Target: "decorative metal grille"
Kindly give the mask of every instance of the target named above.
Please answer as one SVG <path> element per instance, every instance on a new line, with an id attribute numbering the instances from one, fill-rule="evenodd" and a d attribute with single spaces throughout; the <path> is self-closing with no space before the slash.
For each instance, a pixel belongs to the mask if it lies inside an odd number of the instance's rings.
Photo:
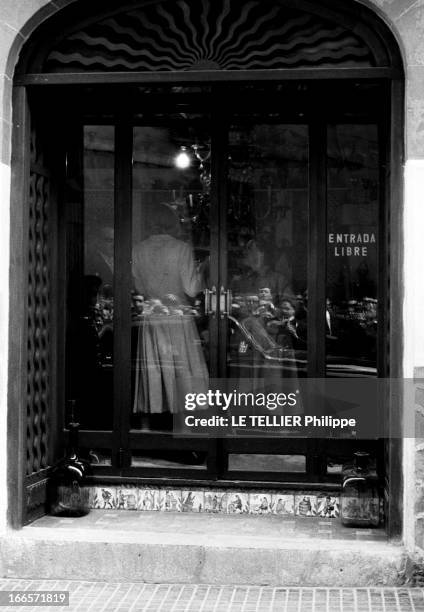
<path id="1" fill-rule="evenodd" d="M 31 137 L 31 168 L 29 186 L 29 249 L 28 272 L 28 328 L 27 381 L 27 459 L 26 474 L 30 475 L 46 467 L 48 459 L 47 448 L 48 425 L 47 418 L 50 395 L 49 369 L 50 365 L 50 271 L 48 233 L 49 209 L 49 177 L 42 173 L 42 154 L 33 131 Z"/>
<path id="2" fill-rule="evenodd" d="M 376 64 L 372 51 L 357 33 L 327 19 L 295 9 L 288 9 L 283 3 L 258 0 L 240 3 L 235 0 L 202 0 L 195 2 L 163 0 L 125 13 L 119 13 L 91 24 L 67 37 L 48 55 L 45 68 L 47 72 L 80 71 L 146 71 L 215 70 L 256 70 L 289 68 L 371 66 Z"/>

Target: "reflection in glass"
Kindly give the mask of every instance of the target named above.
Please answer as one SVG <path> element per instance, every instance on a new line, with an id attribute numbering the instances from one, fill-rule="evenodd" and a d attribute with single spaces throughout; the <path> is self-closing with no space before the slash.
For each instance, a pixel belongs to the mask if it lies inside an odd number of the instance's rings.
<path id="1" fill-rule="evenodd" d="M 134 413 L 146 415 L 172 413 L 180 410 L 182 397 L 187 393 L 193 392 L 193 379 L 197 380 L 207 390 L 208 374 L 195 321 L 198 312 L 194 307 L 194 300 L 204 287 L 202 274 L 195 264 L 192 246 L 180 238 L 180 220 L 172 207 L 164 202 L 150 207 L 146 222 L 147 237 L 135 245 L 133 251 L 133 272 L 135 287 L 135 297 L 142 309 L 133 322 L 137 332 L 137 344 L 135 366 Z"/>
<path id="2" fill-rule="evenodd" d="M 327 376 L 377 375 L 377 335 L 378 321 L 377 317 L 378 239 L 378 201 L 379 195 L 378 180 L 379 165 L 377 129 L 375 125 L 334 125 L 328 129 L 327 281 L 326 331 Z"/>
<path id="3" fill-rule="evenodd" d="M 278 472 L 276 473 L 289 472 L 302 473 L 306 471 L 306 459 L 305 455 L 262 454 L 242 454 L 230 453 L 228 456 L 228 471 L 235 471 L 268 472 Z"/>
<path id="4" fill-rule="evenodd" d="M 308 133 L 305 125 L 269 125 L 259 124 L 247 127 L 232 126 L 229 136 L 229 207 L 227 215 L 228 233 L 228 280 L 232 295 L 228 365 L 228 377 L 273 377 L 305 375 L 307 359 L 306 314 L 307 287 L 308 183 Z"/>
<path id="5" fill-rule="evenodd" d="M 112 464 L 111 451 L 107 449 L 101 449 L 95 448 L 97 449 L 91 449 L 86 453 L 91 465 L 96 466 L 111 466 Z"/>
<path id="6" fill-rule="evenodd" d="M 146 452 L 137 451 L 132 454 L 131 463 L 132 467 L 151 468 L 176 469 L 181 468 L 183 464 L 191 469 L 202 470 L 206 469 L 206 453 L 197 452 L 193 451 L 187 452 L 175 450 L 168 450 L 166 451 L 144 451 Z"/>
<path id="7" fill-rule="evenodd" d="M 208 387 L 208 366 L 209 322 L 204 310 L 203 290 L 209 285 L 210 234 L 209 220 L 210 202 L 210 136 L 197 122 L 181 122 L 172 126 L 140 127 L 134 128 L 133 203 L 133 241 L 132 348 L 132 395 L 133 399 L 131 423 L 133 428 L 153 432 L 171 431 L 173 414 L 182 409 L 182 394 L 197 391 L 206 391 Z M 205 453 L 164 449 L 156 449 L 133 457 L 133 465 L 152 467 L 171 467 L 176 464 L 204 465 Z"/>
<path id="8" fill-rule="evenodd" d="M 82 427 L 86 429 L 112 429 L 113 367 L 113 254 L 114 142 L 114 128 L 110 126 L 85 126 L 83 135 L 84 141 L 82 168 L 72 161 L 73 151 L 69 153 L 66 199 L 67 232 L 68 316 L 67 350 L 68 356 L 67 381 L 67 398 L 76 400 L 77 414 Z"/>

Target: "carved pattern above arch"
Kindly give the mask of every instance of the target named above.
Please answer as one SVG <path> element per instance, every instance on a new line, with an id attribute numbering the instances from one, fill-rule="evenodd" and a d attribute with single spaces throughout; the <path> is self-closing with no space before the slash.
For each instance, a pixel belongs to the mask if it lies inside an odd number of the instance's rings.
<path id="1" fill-rule="evenodd" d="M 89 24 L 67 36 L 50 51 L 44 65 L 44 72 L 121 71 L 256 70 L 322 67 L 370 67 L 378 64 L 372 48 L 357 31 L 318 15 L 287 7 L 281 2 L 262 0 L 251 0 L 242 4 L 234 0 L 199 0 L 195 2 L 164 0 L 162 2 L 150 3 L 133 10 L 114 14 Z"/>

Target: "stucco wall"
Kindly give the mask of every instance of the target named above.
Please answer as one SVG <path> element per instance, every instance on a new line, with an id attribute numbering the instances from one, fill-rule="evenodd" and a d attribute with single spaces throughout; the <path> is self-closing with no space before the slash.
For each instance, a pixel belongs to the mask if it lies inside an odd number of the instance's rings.
<path id="1" fill-rule="evenodd" d="M 404 58 L 406 75 L 406 151 L 404 220 L 405 242 L 404 264 L 405 296 L 403 316 L 405 350 L 403 364 L 404 376 L 413 378 L 414 368 L 424 367 L 424 277 L 423 270 L 424 204 L 423 200 L 424 188 L 424 0 L 367 0 L 362 3 L 373 8 L 391 28 L 397 38 Z M 43 0 L 2 0 L 0 7 L 0 243 L 1 247 L 0 268 L 0 491 L 6 490 L 6 424 L 7 402 L 8 308 L 9 268 L 11 119 L 12 115 L 11 90 L 13 73 L 20 48 L 38 24 L 64 6 L 78 0 L 57 0 L 50 2 Z M 404 446 L 404 469 L 405 491 L 404 500 L 405 540 L 410 551 L 417 545 L 424 549 L 424 535 L 419 531 L 415 532 L 415 491 L 424 490 L 422 481 L 416 483 L 415 460 L 415 440 L 406 440 Z M 6 517 L 5 496 L 0 495 L 0 530 L 6 529 Z"/>

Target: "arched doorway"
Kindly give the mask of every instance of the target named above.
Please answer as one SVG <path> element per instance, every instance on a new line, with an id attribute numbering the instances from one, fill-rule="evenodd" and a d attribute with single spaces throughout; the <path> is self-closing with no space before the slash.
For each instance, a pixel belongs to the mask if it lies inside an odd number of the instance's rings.
<path id="1" fill-rule="evenodd" d="M 19 181 L 23 201 L 28 202 L 25 245 L 28 264 L 20 273 L 22 293 L 27 296 L 26 381 L 26 431 L 27 467 L 21 485 L 30 495 L 28 518 L 42 510 L 44 485 L 52 459 L 63 449 L 67 401 L 76 399 L 83 428 L 81 445 L 96 458 L 95 479 L 104 482 L 130 478 L 142 483 L 200 483 L 205 486 L 230 487 L 235 480 L 253 486 L 337 489 L 341 477 L 337 469 L 358 444 L 350 441 L 229 437 L 223 440 L 171 437 L 169 417 L 176 409 L 174 381 L 189 377 L 261 380 L 278 377 L 395 376 L 397 371 L 392 348 L 400 341 L 388 323 L 397 301 L 390 294 L 389 277 L 400 273 L 389 260 L 389 230 L 396 218 L 391 203 L 398 198 L 397 172 L 401 144 L 393 137 L 401 122 L 402 67 L 392 35 L 369 10 L 356 7 L 340 12 L 333 3 L 250 2 L 242 8 L 225 0 L 217 3 L 147 2 L 119 7 L 92 4 L 88 12 L 77 3 L 46 22 L 25 49 L 15 77 L 15 111 L 25 129 L 15 135 L 22 152 Z M 374 440 L 360 442 L 374 456 L 391 505 L 391 532 L 398 527 L 395 498 L 388 490 L 400 486 L 395 467 L 396 445 Z M 165 252 L 185 258 L 179 285 L 155 287 L 161 272 L 151 264 Z M 178 233 L 152 231 L 152 219 L 162 205 L 179 221 Z M 150 239 L 169 233 L 167 247 Z M 173 164 L 177 154 L 184 154 L 186 167 Z M 203 275 L 194 288 L 193 277 Z"/>

